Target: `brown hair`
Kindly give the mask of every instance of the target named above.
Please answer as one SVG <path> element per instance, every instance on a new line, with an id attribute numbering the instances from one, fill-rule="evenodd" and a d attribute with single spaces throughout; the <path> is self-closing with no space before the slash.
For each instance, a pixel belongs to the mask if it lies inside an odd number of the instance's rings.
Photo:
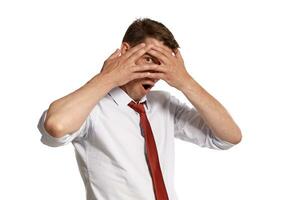
<path id="1" fill-rule="evenodd" d="M 142 19 L 138 19 L 133 22 L 128 28 L 123 38 L 122 42 L 128 42 L 130 46 L 134 46 L 142 42 L 148 37 L 156 39 L 163 42 L 163 44 L 174 50 L 179 47 L 179 46 L 173 35 L 166 26 L 159 22 L 152 20 L 148 18 L 144 18 Z"/>

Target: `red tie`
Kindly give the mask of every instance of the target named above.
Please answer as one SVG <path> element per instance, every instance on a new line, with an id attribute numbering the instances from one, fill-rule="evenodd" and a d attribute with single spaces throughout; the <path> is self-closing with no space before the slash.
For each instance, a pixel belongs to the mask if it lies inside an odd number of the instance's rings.
<path id="1" fill-rule="evenodd" d="M 169 199 L 167 193 L 164 182 L 160 166 L 159 161 L 157 150 L 150 124 L 147 118 L 143 104 L 136 104 L 136 103 L 132 101 L 127 105 L 130 107 L 140 114 L 140 124 L 142 129 L 143 129 L 145 141 L 146 151 L 146 156 L 152 179 L 156 200 L 167 200 Z"/>

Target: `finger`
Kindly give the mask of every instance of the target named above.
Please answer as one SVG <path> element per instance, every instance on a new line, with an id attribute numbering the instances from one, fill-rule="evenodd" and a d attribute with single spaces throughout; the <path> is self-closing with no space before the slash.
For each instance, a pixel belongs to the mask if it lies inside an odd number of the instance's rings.
<path id="1" fill-rule="evenodd" d="M 160 52 L 166 56 L 166 57 L 170 58 L 171 57 L 173 52 L 168 51 L 163 48 L 159 46 L 156 45 L 151 48 Z"/>
<path id="2" fill-rule="evenodd" d="M 165 80 L 165 78 L 166 74 L 164 73 L 159 72 L 156 72 L 152 73 L 148 73 L 146 77 L 153 79 L 160 79 Z"/>
<path id="3" fill-rule="evenodd" d="M 146 46 L 145 43 L 141 43 L 129 49 L 124 55 L 125 58 L 128 58 L 136 52 L 145 47 Z"/>
<path id="4" fill-rule="evenodd" d="M 109 56 L 107 60 L 108 60 L 118 57 L 120 53 L 120 49 L 116 49 L 116 51 L 112 54 Z"/>
<path id="5" fill-rule="evenodd" d="M 146 53 L 148 53 L 153 56 L 159 59 L 160 63 L 161 61 L 165 64 L 166 64 L 168 60 L 168 57 L 167 57 L 162 53 L 160 51 L 153 49 L 150 50 Z"/>
<path id="6" fill-rule="evenodd" d="M 133 73 L 130 78 L 131 80 L 144 78 L 149 76 L 151 73 L 149 72 L 141 72 L 137 73 Z"/>
<path id="7" fill-rule="evenodd" d="M 146 46 L 145 47 L 138 50 L 128 58 L 129 62 L 135 62 L 142 56 L 151 49 L 152 46 L 150 45 Z"/>
<path id="8" fill-rule="evenodd" d="M 163 49 L 168 52 L 170 53 L 168 54 L 172 54 L 173 53 L 173 49 L 172 49 L 160 42 L 161 43 L 155 43 L 155 45 Z"/>
<path id="9" fill-rule="evenodd" d="M 169 52 L 169 54 L 173 55 L 174 54 L 174 50 L 167 46 L 163 44 L 159 43 L 157 46 L 161 47 L 163 49 L 168 52 Z"/>
<path id="10" fill-rule="evenodd" d="M 177 48 L 175 52 L 175 56 L 180 59 L 183 59 L 181 54 L 178 48 Z"/>
<path id="11" fill-rule="evenodd" d="M 166 72 L 167 70 L 166 68 L 160 65 L 150 64 L 145 64 L 143 65 L 138 65 L 131 68 L 132 72 L 150 71 L 162 72 Z"/>

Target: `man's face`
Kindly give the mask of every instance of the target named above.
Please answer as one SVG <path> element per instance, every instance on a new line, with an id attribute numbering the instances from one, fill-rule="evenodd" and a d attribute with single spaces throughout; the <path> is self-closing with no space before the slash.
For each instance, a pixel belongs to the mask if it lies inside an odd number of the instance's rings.
<path id="1" fill-rule="evenodd" d="M 120 86 L 131 98 L 137 102 L 145 95 L 148 93 L 158 80 L 154 79 L 147 78 L 143 78 L 141 79 L 137 79 L 133 80 L 122 86 Z M 160 64 L 158 59 L 150 55 L 151 54 L 146 53 L 136 61 L 136 64 Z M 155 44 L 162 44 L 163 42 L 157 40 L 152 38 L 146 38 L 144 42 L 146 45 Z M 123 54 L 130 49 L 130 47 L 127 43 L 123 43 L 121 49 L 121 53 Z"/>

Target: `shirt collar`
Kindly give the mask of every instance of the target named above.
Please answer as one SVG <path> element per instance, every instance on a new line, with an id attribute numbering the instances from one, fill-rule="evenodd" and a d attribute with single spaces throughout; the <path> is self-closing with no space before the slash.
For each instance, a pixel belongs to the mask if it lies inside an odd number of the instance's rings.
<path id="1" fill-rule="evenodd" d="M 119 87 L 115 87 L 108 93 L 112 98 L 117 105 L 120 106 L 128 107 L 128 104 L 132 101 L 136 102 L 124 91 L 124 90 Z M 150 104 L 147 100 L 146 94 L 145 96 L 143 96 L 139 102 L 141 102 L 139 103 L 145 102 L 147 110 L 150 111 Z M 138 103 L 137 101 L 136 103 Z"/>

